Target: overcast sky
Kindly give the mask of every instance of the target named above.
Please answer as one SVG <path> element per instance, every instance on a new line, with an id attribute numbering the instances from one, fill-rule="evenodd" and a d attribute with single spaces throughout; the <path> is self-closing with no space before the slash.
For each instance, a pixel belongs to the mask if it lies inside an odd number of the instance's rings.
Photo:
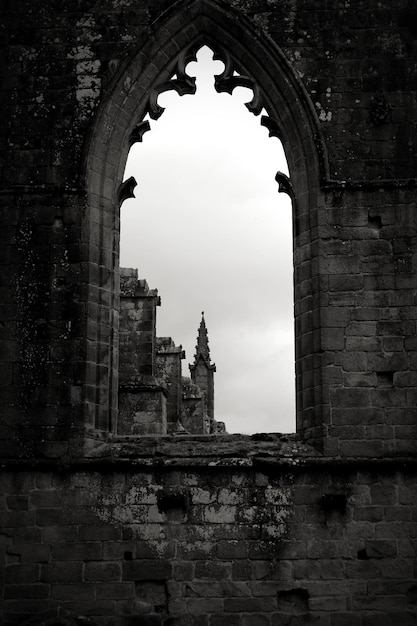
<path id="1" fill-rule="evenodd" d="M 252 91 L 242 88 L 235 89 L 232 96 L 215 92 L 213 75 L 221 73 L 224 63 L 212 61 L 212 52 L 205 48 L 198 53 L 198 63 L 189 63 L 186 73 L 197 77 L 197 94 L 181 97 L 171 91 L 161 95 L 157 103 L 167 108 L 159 120 L 151 122 L 151 130 L 131 149 L 124 177 L 136 177 L 135 199 L 126 200 L 121 209 L 121 266 L 138 268 L 140 278 L 145 278 L 151 288 L 157 288 L 163 303 L 157 310 L 157 336 L 169 336 L 187 352 L 183 364 L 183 375 L 189 376 L 188 363 L 193 361 L 198 327 L 204 310 L 212 361 L 216 363 L 215 384 L 215 418 L 226 423 L 227 432 L 295 432 L 294 333 L 293 308 L 291 206 L 288 196 L 279 193 L 274 177 L 278 170 L 288 173 L 285 157 L 279 140 L 268 137 L 268 132 L 243 104 L 251 99 Z"/>

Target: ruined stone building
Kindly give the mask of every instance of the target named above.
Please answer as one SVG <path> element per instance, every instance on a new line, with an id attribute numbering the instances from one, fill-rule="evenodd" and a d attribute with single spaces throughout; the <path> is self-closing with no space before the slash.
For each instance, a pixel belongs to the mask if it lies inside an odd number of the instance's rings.
<path id="1" fill-rule="evenodd" d="M 417 8 L 412 0 L 61 0 L 3 0 L 0 4 L 0 168 L 0 459 L 0 622 L 6 626 L 192 626 L 302 626 L 411 626 L 417 623 L 416 543 L 417 539 L 417 134 Z M 154 329 L 157 294 L 134 274 L 121 274 L 119 264 L 119 207 L 133 192 L 136 182 L 122 179 L 128 152 L 163 112 L 157 96 L 168 89 L 192 95 L 196 85 L 186 66 L 206 44 L 225 65 L 214 86 L 222 93 L 244 85 L 254 93 L 247 107 L 285 148 L 290 177 L 277 173 L 278 190 L 291 194 L 293 225 L 297 414 L 297 432 L 290 436 L 202 434 L 213 419 L 211 397 L 212 368 L 201 327 L 191 379 L 185 386 L 179 374 L 182 352 L 170 339 L 157 339 Z M 277 425 L 281 409 L 277 392 Z"/>
<path id="2" fill-rule="evenodd" d="M 206 325 L 203 314 L 198 333 L 194 364 L 190 366 L 191 380 L 182 376 L 181 360 L 186 357 L 181 345 L 177 347 L 170 337 L 156 338 L 156 314 L 160 299 L 156 290 L 150 290 L 145 280 L 138 280 L 138 270 L 121 269 L 119 344 L 119 388 L 117 433 L 123 435 L 163 435 L 176 433 L 211 434 L 225 431 L 224 424 L 214 419 L 214 385 L 213 374 L 216 368 L 211 362 Z"/>

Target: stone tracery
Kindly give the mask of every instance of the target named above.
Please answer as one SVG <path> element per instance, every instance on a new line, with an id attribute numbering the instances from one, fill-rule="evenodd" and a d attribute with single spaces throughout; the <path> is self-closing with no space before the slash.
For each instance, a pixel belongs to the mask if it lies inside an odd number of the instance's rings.
<path id="1" fill-rule="evenodd" d="M 174 89 L 180 96 L 196 94 L 196 78 L 187 74 L 187 66 L 190 62 L 197 61 L 197 52 L 203 47 L 200 43 L 197 47 L 194 43 L 180 54 L 173 66 L 171 78 L 158 84 L 150 90 L 148 101 L 143 118 L 132 131 L 129 138 L 129 148 L 137 142 L 142 142 L 144 134 L 152 128 L 147 116 L 156 121 L 162 115 L 165 109 L 158 102 L 159 95 Z M 256 116 L 260 115 L 265 110 L 265 106 L 260 87 L 254 79 L 247 75 L 241 74 L 230 54 L 216 45 L 212 60 L 224 62 L 224 70 L 219 74 L 214 76 L 214 88 L 219 93 L 227 93 L 232 95 L 235 88 L 242 87 L 252 90 L 253 96 L 251 100 L 245 103 L 248 110 Z M 279 122 L 268 114 L 261 116 L 260 124 L 268 129 L 270 137 L 276 137 L 281 141 L 283 137 Z M 279 193 L 286 193 L 294 200 L 294 189 L 289 177 L 277 171 L 276 179 L 279 184 Z M 120 187 L 119 197 L 125 187 L 125 181 Z M 133 196 L 133 192 L 124 197 L 123 200 Z"/>

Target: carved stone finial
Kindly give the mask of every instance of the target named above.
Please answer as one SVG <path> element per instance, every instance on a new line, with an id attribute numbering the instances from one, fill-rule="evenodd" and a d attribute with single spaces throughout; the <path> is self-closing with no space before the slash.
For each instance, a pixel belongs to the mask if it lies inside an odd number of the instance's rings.
<path id="1" fill-rule="evenodd" d="M 210 362 L 210 354 L 207 329 L 205 322 L 204 315 L 204 311 L 201 312 L 202 317 L 199 328 L 198 332 L 196 349 L 195 360 L 196 363 L 200 355 L 202 356 L 209 366 Z"/>

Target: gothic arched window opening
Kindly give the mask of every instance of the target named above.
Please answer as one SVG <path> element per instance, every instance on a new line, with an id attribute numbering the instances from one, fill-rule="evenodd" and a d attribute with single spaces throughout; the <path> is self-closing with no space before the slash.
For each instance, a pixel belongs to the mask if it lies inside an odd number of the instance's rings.
<path id="1" fill-rule="evenodd" d="M 212 51 L 204 46 L 197 54 L 198 61 L 184 64 L 184 75 L 173 75 L 179 84 L 196 76 L 196 94 L 180 96 L 173 92 L 161 93 L 153 103 L 153 118 L 159 115 L 159 106 L 166 110 L 157 121 L 150 121 L 151 130 L 132 146 L 125 172 L 125 181 L 132 175 L 136 180 L 135 198 L 124 202 L 121 211 L 121 267 L 139 267 L 139 278 L 148 281 L 147 304 L 154 312 L 160 295 L 162 304 L 157 313 L 157 336 L 171 337 L 185 348 L 187 360 L 192 363 L 197 326 L 201 309 L 205 310 L 212 358 L 218 364 L 215 385 L 215 418 L 226 423 L 227 432 L 289 432 L 295 430 L 294 342 L 291 199 L 285 194 L 279 194 L 275 180 L 276 171 L 288 173 L 284 154 L 280 141 L 259 124 L 260 117 L 251 115 L 243 105 L 249 101 L 256 108 L 256 96 L 245 78 L 225 67 L 228 61 L 213 61 Z M 213 89 L 213 74 L 224 77 L 223 91 L 233 91 L 233 97 Z M 154 346 L 147 340 L 148 349 L 169 352 L 169 344 Z M 227 86 L 227 75 L 237 84 L 237 88 Z M 155 375 L 144 368 L 141 375 Z M 141 130 L 146 130 L 148 121 L 146 117 Z M 154 403 L 158 393 L 150 392 Z"/>

